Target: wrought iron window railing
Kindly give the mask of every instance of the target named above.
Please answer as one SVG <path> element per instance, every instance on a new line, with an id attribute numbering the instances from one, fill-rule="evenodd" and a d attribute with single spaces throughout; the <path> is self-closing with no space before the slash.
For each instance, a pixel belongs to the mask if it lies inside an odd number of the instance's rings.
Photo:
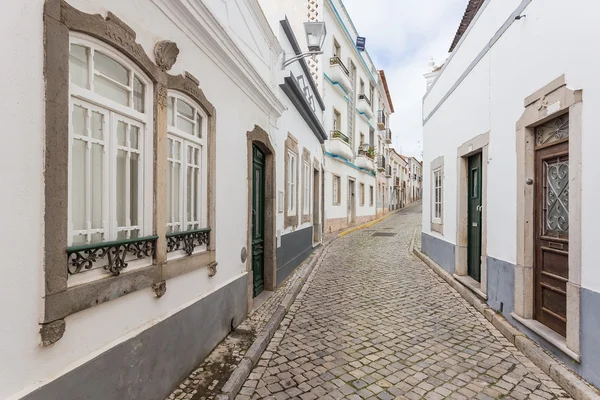
<path id="1" fill-rule="evenodd" d="M 378 124 L 385 126 L 387 126 L 387 118 L 384 110 L 379 110 L 378 113 Z"/>
<path id="2" fill-rule="evenodd" d="M 351 145 L 351 140 L 348 136 L 344 135 L 341 131 L 337 130 L 332 130 L 330 136 L 332 138 L 336 138 L 340 139 L 350 145 Z"/>
<path id="3" fill-rule="evenodd" d="M 391 165 L 387 165 L 386 170 L 386 175 L 389 177 L 393 176 L 392 175 L 392 170 Z"/>
<path id="4" fill-rule="evenodd" d="M 75 246 L 67 248 L 68 262 L 68 274 L 72 275 L 95 269 L 101 268 L 115 276 L 119 275 L 123 269 L 127 267 L 129 262 L 133 260 L 149 257 L 154 257 L 156 249 L 156 243 L 159 236 L 146 236 L 148 237 L 135 238 L 94 244 Z M 105 260 L 106 264 L 100 262 Z"/>
<path id="5" fill-rule="evenodd" d="M 201 229 L 182 232 L 175 232 L 167 233 L 167 252 L 172 252 L 180 250 L 183 250 L 188 256 L 191 255 L 196 247 L 203 245 L 210 246 L 210 228 Z"/>
<path id="6" fill-rule="evenodd" d="M 381 155 L 378 158 L 378 169 L 382 171 L 384 171 L 386 166 L 386 160 L 385 156 Z"/>
<path id="7" fill-rule="evenodd" d="M 359 147 L 358 155 L 361 156 L 363 155 L 371 159 L 375 159 L 375 148 L 372 146 L 367 145 L 369 144 L 362 144 L 360 148 Z"/>
<path id="8" fill-rule="evenodd" d="M 369 106 L 369 107 L 371 106 L 371 102 L 369 98 L 364 94 L 359 94 L 358 97 L 359 100 L 365 100 L 366 102 Z"/>
<path id="9" fill-rule="evenodd" d="M 343 63 L 341 59 L 339 57 L 335 56 L 330 58 L 330 65 L 339 65 L 346 75 L 349 76 L 349 71 Z"/>

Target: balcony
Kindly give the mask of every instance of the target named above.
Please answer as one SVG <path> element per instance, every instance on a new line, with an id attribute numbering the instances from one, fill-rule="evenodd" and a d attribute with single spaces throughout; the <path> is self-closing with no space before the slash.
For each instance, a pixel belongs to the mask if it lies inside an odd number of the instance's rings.
<path id="1" fill-rule="evenodd" d="M 375 167 L 374 163 L 375 155 L 374 147 L 370 146 L 365 143 L 360 146 L 357 157 L 355 159 L 355 164 L 360 168 L 370 171 L 374 171 Z"/>
<path id="2" fill-rule="evenodd" d="M 401 186 L 400 183 L 400 179 L 399 177 L 395 177 L 394 181 L 394 185 L 395 187 L 399 187 Z"/>
<path id="3" fill-rule="evenodd" d="M 377 164 L 378 169 L 380 172 L 384 172 L 386 168 L 386 161 L 385 156 L 381 155 L 379 156 L 378 157 L 378 166 Z"/>
<path id="4" fill-rule="evenodd" d="M 380 130 L 385 130 L 387 126 L 387 118 L 384 110 L 379 110 L 378 113 L 377 128 Z"/>
<path id="5" fill-rule="evenodd" d="M 391 129 L 387 128 L 385 132 L 385 140 L 387 144 L 391 144 L 392 142 L 392 133 Z"/>
<path id="6" fill-rule="evenodd" d="M 368 120 L 373 117 L 373 112 L 370 100 L 369 99 L 365 94 L 359 94 L 358 98 L 357 109 L 361 115 L 367 119 Z"/>
<path id="7" fill-rule="evenodd" d="M 348 70 L 339 57 L 331 57 L 330 60 L 330 67 L 328 76 L 334 83 L 338 83 L 345 92 L 344 95 L 351 91 L 351 83 Z"/>
<path id="8" fill-rule="evenodd" d="M 391 178 L 392 176 L 392 169 L 391 165 L 387 165 L 386 168 L 386 177 Z"/>
<path id="9" fill-rule="evenodd" d="M 347 160 L 351 160 L 353 155 L 351 144 L 351 139 L 338 130 L 335 130 L 330 132 L 330 138 L 328 141 L 328 150 L 331 154 L 342 157 Z"/>

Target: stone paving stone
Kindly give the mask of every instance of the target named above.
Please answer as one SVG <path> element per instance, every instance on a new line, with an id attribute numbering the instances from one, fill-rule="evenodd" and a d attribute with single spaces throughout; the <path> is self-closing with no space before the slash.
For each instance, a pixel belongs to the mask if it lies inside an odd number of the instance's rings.
<path id="1" fill-rule="evenodd" d="M 254 368 L 250 384 L 245 385 L 245 391 L 254 390 L 252 399 L 270 399 L 283 392 L 289 398 L 312 399 L 458 399 L 569 399 L 568 395 L 546 375 L 536 367 L 479 313 L 471 307 L 452 288 L 408 251 L 415 228 L 421 222 L 420 206 L 411 207 L 365 230 L 355 232 L 337 240 L 326 250 L 322 264 L 312 273 L 269 347 L 268 362 L 259 374 Z M 373 232 L 392 232 L 398 234 L 393 237 L 373 237 Z M 285 385 L 277 380 L 283 371 L 289 374 Z M 279 383 L 281 391 L 273 393 L 268 388 L 276 389 L 275 383 Z M 416 234 L 415 246 L 420 247 L 420 234 Z M 277 368 L 278 372 L 272 375 L 269 370 Z"/>

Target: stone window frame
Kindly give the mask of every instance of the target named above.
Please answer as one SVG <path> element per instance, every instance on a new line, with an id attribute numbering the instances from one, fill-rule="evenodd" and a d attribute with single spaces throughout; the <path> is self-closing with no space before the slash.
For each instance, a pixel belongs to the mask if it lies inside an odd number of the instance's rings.
<path id="1" fill-rule="evenodd" d="M 301 219 L 302 223 L 304 223 L 312 221 L 312 208 L 310 199 L 312 192 L 312 187 L 311 185 L 312 181 L 311 176 L 312 168 L 311 155 L 307 148 L 304 148 L 302 154 L 302 209 L 301 213 L 302 217 Z M 304 193 L 307 187 L 308 191 L 308 212 L 305 212 L 306 210 L 304 202 Z M 309 166 L 308 167 L 308 176 L 305 175 L 305 165 Z"/>
<path id="2" fill-rule="evenodd" d="M 516 124 L 517 177 L 517 264 L 515 270 L 515 304 L 514 311 L 511 315 L 515 320 L 539 335 L 575 361 L 580 363 L 580 339 L 581 253 L 582 225 L 581 221 L 582 155 L 583 90 L 572 90 L 567 87 L 566 76 L 563 74 L 526 98 L 524 102 L 524 112 Z M 534 301 L 534 267 L 535 257 L 534 206 L 535 186 L 528 184 L 535 175 L 535 128 L 543 123 L 567 113 L 569 114 L 569 212 L 570 216 L 569 231 L 569 249 L 568 260 L 569 280 L 567 284 L 567 334 L 564 338 L 537 321 L 533 319 Z"/>
<path id="3" fill-rule="evenodd" d="M 487 299 L 487 218 L 487 188 L 489 141 L 489 131 L 469 139 L 457 148 L 457 185 L 456 240 L 455 263 L 455 276 L 462 283 L 470 287 L 480 297 Z M 468 183 L 469 175 L 468 161 L 469 157 L 478 153 L 482 153 L 482 213 L 481 266 L 480 283 L 476 282 L 469 277 L 468 272 L 468 213 L 469 187 Z M 418 173 L 418 167 L 415 167 L 415 173 Z"/>
<path id="4" fill-rule="evenodd" d="M 445 177 L 444 172 L 444 156 L 440 156 L 433 160 L 430 165 L 431 175 L 431 190 L 430 213 L 430 230 L 443 235 L 444 233 L 443 227 L 444 225 L 444 185 L 444 181 Z M 439 218 L 435 218 L 435 174 L 440 171 L 441 177 L 441 214 Z"/>
<path id="5" fill-rule="evenodd" d="M 40 330 L 43 345 L 50 345 L 61 338 L 65 329 L 65 317 L 83 310 L 145 288 L 152 287 L 157 298 L 166 292 L 166 280 L 203 267 L 208 267 L 209 276 L 216 274 L 215 207 L 216 112 L 199 87 L 199 81 L 190 74 L 174 76 L 167 73 L 174 63 L 179 52 L 175 43 L 166 41 L 158 42 L 154 50 L 156 63 L 151 60 L 141 45 L 136 42 L 136 33 L 110 11 L 105 18 L 99 14 L 88 14 L 76 9 L 63 0 L 46 0 L 43 13 L 45 50 L 44 55 L 45 95 L 45 134 L 44 189 L 45 210 L 44 229 L 44 299 Z M 68 205 L 68 153 L 69 139 L 67 134 L 69 127 L 69 70 L 70 34 L 75 32 L 103 42 L 144 72 L 153 85 L 153 123 L 150 129 L 153 139 L 153 172 L 154 176 L 153 199 L 154 213 L 152 222 L 154 235 L 158 236 L 152 265 L 115 276 L 111 276 L 84 284 L 68 287 L 67 281 Z M 178 91 L 192 97 L 208 116 L 207 132 L 209 176 L 207 184 L 209 240 L 210 244 L 205 252 L 167 262 L 166 215 L 166 174 L 158 173 L 166 170 L 167 112 L 167 90 Z"/>
<path id="6" fill-rule="evenodd" d="M 299 153 L 298 140 L 289 132 L 285 142 L 285 151 L 284 166 L 285 170 L 284 179 L 284 186 L 287 193 L 288 185 L 288 171 L 289 165 L 287 155 L 288 151 L 294 153 L 296 157 L 296 177 L 295 200 L 296 205 L 294 215 L 290 214 L 288 197 L 285 193 L 284 216 L 284 228 L 293 227 L 298 226 L 298 215 L 300 212 L 298 205 L 298 198 L 300 190 L 298 190 L 299 174 L 298 163 L 299 165 Z"/>

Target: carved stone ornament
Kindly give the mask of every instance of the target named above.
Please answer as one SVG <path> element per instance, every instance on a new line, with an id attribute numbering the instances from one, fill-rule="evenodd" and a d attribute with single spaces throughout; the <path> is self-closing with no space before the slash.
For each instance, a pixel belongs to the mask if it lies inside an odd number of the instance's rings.
<path id="1" fill-rule="evenodd" d="M 166 108 L 167 106 L 167 101 L 168 93 L 167 89 L 164 85 L 159 83 L 158 85 L 157 83 L 157 101 L 159 105 Z"/>
<path id="2" fill-rule="evenodd" d="M 179 53 L 179 50 L 176 43 L 169 41 L 165 40 L 156 43 L 154 50 L 155 60 L 156 58 L 156 63 L 162 71 L 166 71 L 170 70 L 176 61 Z"/>
<path id="3" fill-rule="evenodd" d="M 152 288 L 157 298 L 161 298 L 166 292 L 167 288 L 166 285 L 166 281 L 162 281 L 152 285 Z"/>
<path id="4" fill-rule="evenodd" d="M 218 263 L 216 262 L 212 262 L 207 266 L 208 270 L 208 273 L 209 277 L 212 277 L 216 275 L 217 271 L 217 267 Z"/>
<path id="5" fill-rule="evenodd" d="M 55 343 L 63 337 L 66 327 L 66 323 L 64 319 L 57 320 L 47 323 L 41 325 L 40 333 L 41 337 L 42 346 L 46 347 L 51 345 Z"/>

